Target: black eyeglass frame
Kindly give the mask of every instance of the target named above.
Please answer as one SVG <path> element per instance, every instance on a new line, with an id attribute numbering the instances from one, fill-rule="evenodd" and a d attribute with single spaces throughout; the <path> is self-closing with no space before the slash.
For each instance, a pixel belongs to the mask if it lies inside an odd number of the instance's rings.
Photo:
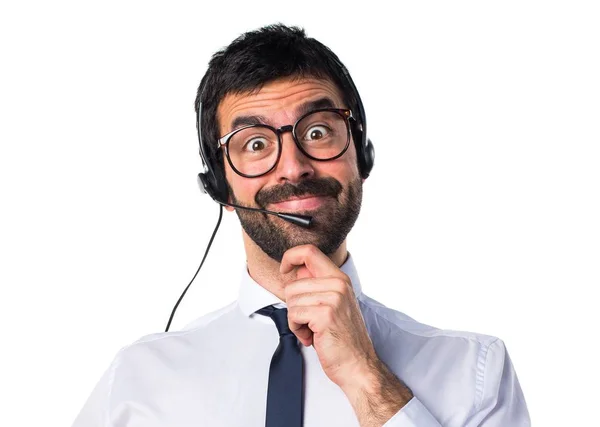
<path id="1" fill-rule="evenodd" d="M 295 144 L 302 153 L 307 157 L 316 161 L 329 161 L 334 160 L 342 156 L 348 149 L 350 145 L 351 127 L 349 120 L 354 118 L 351 109 L 331 108 L 324 108 L 311 111 L 303 115 L 292 125 L 285 125 L 277 128 L 264 124 L 259 124 L 247 125 L 233 130 L 217 140 L 218 149 L 225 147 L 225 152 L 228 162 L 231 167 L 238 175 L 248 178 L 256 178 L 267 174 L 273 170 L 277 165 L 280 159 L 283 147 L 281 135 L 286 132 L 291 132 Z M 243 130 L 254 127 L 258 127 L 270 129 L 276 134 L 278 142 L 278 154 L 273 166 L 263 173 L 256 175 L 250 175 L 242 173 L 234 166 L 229 154 L 229 141 L 235 134 Z M 296 133 L 296 125 L 308 116 L 320 112 L 333 112 L 338 114 L 345 120 L 347 132 L 347 138 L 346 145 L 340 153 L 330 158 L 324 159 L 316 158 L 307 153 L 299 142 Z"/>

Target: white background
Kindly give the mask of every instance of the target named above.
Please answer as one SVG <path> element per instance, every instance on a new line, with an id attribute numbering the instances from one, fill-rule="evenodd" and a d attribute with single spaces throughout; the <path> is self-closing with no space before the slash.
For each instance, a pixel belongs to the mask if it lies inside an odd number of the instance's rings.
<path id="1" fill-rule="evenodd" d="M 515 367 L 535 426 L 593 425 L 597 420 L 598 380 L 598 299 L 593 297 L 600 282 L 599 123 L 600 110 L 599 13 L 593 2 L 413 2 L 384 7 L 374 2 L 209 2 L 45 2 L 11 2 L 0 6 L 0 201 L 0 324 L 0 426 L 69 425 L 118 350 L 144 335 L 164 330 L 171 308 L 197 268 L 218 216 L 218 206 L 198 190 L 195 175 L 201 170 L 193 112 L 194 95 L 211 55 L 243 32 L 274 22 L 303 26 L 309 34 L 331 47 L 348 67 L 363 98 L 377 155 L 374 171 L 365 184 L 362 216 L 348 239 L 367 295 L 435 327 L 479 332 L 503 338 Z M 210 255 L 175 317 L 172 331 L 235 300 L 244 259 L 238 218 L 227 211 Z"/>

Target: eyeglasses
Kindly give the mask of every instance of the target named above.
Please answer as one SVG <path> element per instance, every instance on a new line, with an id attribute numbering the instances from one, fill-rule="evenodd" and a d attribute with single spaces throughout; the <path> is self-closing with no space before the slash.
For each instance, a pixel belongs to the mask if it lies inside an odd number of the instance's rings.
<path id="1" fill-rule="evenodd" d="M 349 121 L 353 116 L 350 109 L 342 109 L 328 108 L 311 111 L 299 118 L 294 125 L 287 125 L 276 128 L 263 124 L 249 125 L 236 129 L 222 137 L 218 141 L 218 148 L 224 147 L 229 164 L 236 173 L 244 177 L 252 178 L 264 175 L 273 170 L 279 160 L 282 149 L 282 140 L 281 135 L 286 132 L 291 131 L 295 144 L 304 155 L 311 159 L 319 161 L 326 161 L 335 159 L 343 155 L 350 145 L 350 128 Z"/>

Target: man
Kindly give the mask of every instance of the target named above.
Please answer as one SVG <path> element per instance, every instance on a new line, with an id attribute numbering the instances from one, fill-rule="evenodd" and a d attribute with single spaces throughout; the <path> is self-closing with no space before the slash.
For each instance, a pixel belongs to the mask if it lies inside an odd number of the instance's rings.
<path id="1" fill-rule="evenodd" d="M 523 394 L 503 342 L 492 336 L 440 330 L 418 322 L 365 296 L 345 241 L 359 214 L 363 183 L 373 166 L 372 145 L 366 137 L 366 123 L 360 99 L 345 68 L 328 48 L 308 37 L 299 29 L 276 25 L 245 34 L 214 55 L 199 88 L 197 102 L 201 154 L 208 170 L 199 176 L 205 189 L 214 199 L 239 215 L 247 258 L 238 301 L 201 318 L 182 331 L 151 335 L 121 350 L 93 392 L 73 426 L 105 426 L 348 426 L 427 427 L 431 426 L 502 427 L 530 425 Z M 312 217 L 309 228 L 251 208 Z"/>

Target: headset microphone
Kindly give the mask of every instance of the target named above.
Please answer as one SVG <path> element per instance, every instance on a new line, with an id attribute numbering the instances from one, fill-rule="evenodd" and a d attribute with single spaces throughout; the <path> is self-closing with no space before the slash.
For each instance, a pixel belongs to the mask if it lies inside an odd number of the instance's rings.
<path id="1" fill-rule="evenodd" d="M 260 212 L 276 216 L 296 225 L 306 228 L 310 228 L 313 219 L 311 216 L 283 213 L 257 208 L 247 207 L 239 205 L 227 203 L 221 201 L 216 198 L 209 189 L 207 189 L 204 181 L 202 178 L 202 174 L 198 174 L 198 184 L 201 190 L 206 193 L 209 194 L 214 201 L 223 206 L 227 206 L 232 207 L 236 209 L 243 209 L 247 210 Z"/>

